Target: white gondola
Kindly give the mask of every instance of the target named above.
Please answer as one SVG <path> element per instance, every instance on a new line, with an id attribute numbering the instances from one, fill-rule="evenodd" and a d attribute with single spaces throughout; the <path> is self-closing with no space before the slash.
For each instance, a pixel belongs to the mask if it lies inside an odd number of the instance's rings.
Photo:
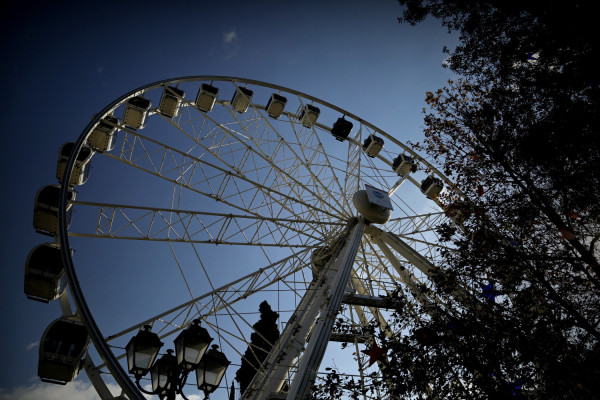
<path id="1" fill-rule="evenodd" d="M 320 114 L 320 109 L 312 105 L 307 104 L 303 106 L 299 115 L 299 119 L 304 127 L 311 128 L 315 124 Z"/>
<path id="2" fill-rule="evenodd" d="M 138 96 L 131 98 L 127 101 L 123 118 L 123 123 L 128 127 L 135 130 L 142 129 L 145 125 L 147 116 L 151 106 L 151 101 L 142 97 Z"/>
<path id="3" fill-rule="evenodd" d="M 277 119 L 282 114 L 287 103 L 287 98 L 278 94 L 273 93 L 270 98 L 265 108 L 268 115 L 273 118 Z"/>
<path id="4" fill-rule="evenodd" d="M 94 153 L 91 147 L 83 146 L 78 155 L 72 170 L 68 185 L 71 187 L 77 185 L 81 185 L 85 183 L 89 176 L 90 166 L 91 159 Z M 59 150 L 56 176 L 60 183 L 62 183 L 63 177 L 70 154 L 75 144 L 71 142 L 63 144 Z"/>
<path id="5" fill-rule="evenodd" d="M 59 297 L 63 292 L 66 286 L 66 276 L 64 272 L 60 249 L 59 245 L 54 243 L 47 243 L 36 246 L 30 253 L 27 258 L 25 269 L 24 290 L 26 296 L 30 299 L 46 303 Z"/>
<path id="6" fill-rule="evenodd" d="M 332 128 L 331 132 L 335 139 L 339 141 L 344 141 L 352 130 L 353 124 L 349 121 L 345 120 L 344 116 L 340 117 L 334 124 Z"/>
<path id="7" fill-rule="evenodd" d="M 115 137 L 118 130 L 117 126 L 120 120 L 113 116 L 107 116 L 101 120 L 98 124 L 92 131 L 87 139 L 87 145 L 91 147 L 93 150 L 101 152 L 110 151 L 114 148 L 115 142 Z"/>
<path id="8" fill-rule="evenodd" d="M 186 93 L 182 90 L 172 86 L 165 86 L 161 99 L 159 106 L 160 113 L 167 117 L 172 118 L 178 115 L 181 104 L 183 99 Z"/>
<path id="9" fill-rule="evenodd" d="M 79 373 L 83 365 L 89 342 L 89 335 L 85 327 L 76 316 L 64 316 L 52 322 L 45 331 L 40 342 L 39 358 L 38 365 L 38 374 L 42 381 L 47 382 L 61 384 L 65 384 L 72 381 Z"/>
<path id="10" fill-rule="evenodd" d="M 438 178 L 430 174 L 427 178 L 422 181 L 421 186 L 421 190 L 428 198 L 435 199 L 443 189 L 443 182 Z"/>
<path id="11" fill-rule="evenodd" d="M 219 89 L 215 87 L 205 83 L 203 83 L 200 88 L 196 100 L 196 106 L 202 111 L 206 112 L 210 112 L 213 108 L 216 102 L 218 95 Z"/>
<path id="12" fill-rule="evenodd" d="M 381 138 L 372 134 L 364 140 L 363 144 L 363 148 L 369 157 L 373 158 L 377 156 L 383 147 L 384 145 L 384 140 Z"/>
<path id="13" fill-rule="evenodd" d="M 249 89 L 242 87 L 236 87 L 236 90 L 231 101 L 231 105 L 234 110 L 239 113 L 243 113 L 246 112 L 250 104 L 253 95 L 253 91 Z"/>
<path id="14" fill-rule="evenodd" d="M 403 176 L 411 172 L 416 172 L 416 164 L 414 158 L 404 154 L 400 154 L 394 159 L 393 164 L 393 169 L 399 176 Z"/>
<path id="15" fill-rule="evenodd" d="M 33 225 L 36 231 L 46 235 L 53 236 L 57 234 L 58 230 L 59 196 L 61 187 L 58 185 L 49 185 L 43 187 L 37 192 L 35 200 L 34 211 Z M 72 209 L 72 205 L 69 203 L 67 206 L 67 227 L 70 225 Z M 75 193 L 69 189 L 67 202 L 71 202 L 75 199 Z"/>

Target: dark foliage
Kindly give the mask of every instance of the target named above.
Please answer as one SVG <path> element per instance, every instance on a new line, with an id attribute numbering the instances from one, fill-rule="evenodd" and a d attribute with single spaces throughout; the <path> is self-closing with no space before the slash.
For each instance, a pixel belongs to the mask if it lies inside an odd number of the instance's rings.
<path id="1" fill-rule="evenodd" d="M 438 233 L 447 246 L 442 252 L 443 262 L 432 277 L 435 305 L 422 305 L 416 310 L 401 308 L 395 313 L 389 327 L 370 326 L 387 357 L 380 363 L 389 398 L 542 399 L 600 399 L 600 152 L 598 66 L 598 42 L 591 3 L 575 2 L 559 3 L 541 2 L 402 1 L 404 12 L 399 21 L 415 24 L 430 16 L 440 19 L 445 26 L 460 34 L 461 45 L 449 52 L 448 67 L 465 78 L 426 95 L 425 141 L 414 146 L 427 153 L 453 182 L 441 199 L 450 211 L 463 217 L 460 224 L 445 224 Z M 344 378 L 336 377 L 337 388 L 345 387 Z M 386 330 L 402 331 L 402 335 L 387 335 Z"/>
<path id="2" fill-rule="evenodd" d="M 263 301 L 259 306 L 260 318 L 258 322 L 253 325 L 254 332 L 251 335 L 251 342 L 242 359 L 241 366 L 236 373 L 235 379 L 240 383 L 240 393 L 243 393 L 249 385 L 258 369 L 269 353 L 273 345 L 279 337 L 280 333 L 277 325 L 277 321 L 279 314 L 273 311 L 267 301 Z"/>

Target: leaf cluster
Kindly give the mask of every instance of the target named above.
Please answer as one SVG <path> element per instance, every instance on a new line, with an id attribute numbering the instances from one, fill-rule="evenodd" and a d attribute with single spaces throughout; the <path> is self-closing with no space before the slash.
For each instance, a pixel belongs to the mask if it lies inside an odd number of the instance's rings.
<path id="1" fill-rule="evenodd" d="M 576 1 L 569 3 L 483 1 L 399 0 L 405 11 L 399 21 L 415 24 L 432 15 L 461 36 L 459 46 L 449 52 L 448 67 L 463 77 L 425 95 L 425 141 L 412 144 L 436 162 L 453 183 L 440 198 L 448 211 L 457 204 L 465 220 L 442 225 L 437 234 L 446 245 L 442 253 L 443 261 L 432 276 L 431 303 L 399 308 L 387 326 L 374 325 L 365 329 L 384 348 L 386 357 L 380 363 L 383 389 L 389 398 L 542 399 L 595 399 L 600 391 L 600 144 L 598 121 L 600 97 L 597 74 L 598 36 L 593 31 L 595 17 L 588 4 Z M 345 380 L 340 377 L 335 385 L 342 388 Z"/>

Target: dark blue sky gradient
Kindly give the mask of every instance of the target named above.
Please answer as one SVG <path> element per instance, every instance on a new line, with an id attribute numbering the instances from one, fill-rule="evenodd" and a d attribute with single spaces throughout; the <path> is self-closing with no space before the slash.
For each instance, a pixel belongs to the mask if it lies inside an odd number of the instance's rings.
<path id="1" fill-rule="evenodd" d="M 2 86 L 0 128 L 3 152 L 1 162 L 4 187 L 2 199 L 3 217 L 0 303 L 3 313 L 0 342 L 9 361 L 0 377 L 0 399 L 10 395 L 12 388 L 37 383 L 37 346 L 27 351 L 27 346 L 39 340 L 46 326 L 60 314 L 58 303 L 44 304 L 28 301 L 23 293 L 23 276 L 25 260 L 33 246 L 48 240 L 33 232 L 32 221 L 34 196 L 42 185 L 54 184 L 58 148 L 63 142 L 74 141 L 95 113 L 121 94 L 144 84 L 166 78 L 191 75 L 223 75 L 244 77 L 278 84 L 318 97 L 358 115 L 403 141 L 420 139 L 425 91 L 440 88 L 452 74 L 442 67 L 444 45 L 452 46 L 456 41 L 435 20 L 413 27 L 398 24 L 397 17 L 401 11 L 396 1 L 222 1 L 164 1 L 42 2 L 10 2 L 2 7 L 0 22 L 1 41 L 0 78 Z M 227 43 L 225 34 L 235 32 L 235 38 Z"/>

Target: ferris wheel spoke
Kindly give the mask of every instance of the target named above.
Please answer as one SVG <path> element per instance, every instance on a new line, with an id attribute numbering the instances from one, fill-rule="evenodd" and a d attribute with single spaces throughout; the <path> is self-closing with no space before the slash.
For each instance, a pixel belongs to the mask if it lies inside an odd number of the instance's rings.
<path id="1" fill-rule="evenodd" d="M 395 273 L 393 276 L 395 281 L 398 281 L 405 285 L 411 295 L 420 302 L 425 305 L 429 304 L 429 300 L 422 292 L 420 285 L 413 273 L 397 258 L 394 255 L 381 238 L 377 235 L 371 235 L 371 240 L 368 242 L 373 256 L 378 262 L 378 266 L 376 268 L 381 274 L 391 274 Z M 382 268 L 379 266 L 390 265 L 392 266 L 392 271 L 388 268 Z M 378 252 L 372 245 L 376 245 L 382 252 Z"/>
<path id="2" fill-rule="evenodd" d="M 241 342 L 248 346 L 250 344 L 244 336 L 243 328 L 240 326 L 240 322 L 244 324 L 247 329 L 254 329 L 252 326 L 242 314 L 237 312 L 234 308 L 229 305 L 218 310 L 223 311 L 232 323 L 236 331 L 226 328 L 223 323 L 219 323 L 218 320 L 213 321 L 205 317 L 216 316 L 217 312 L 209 314 L 203 314 L 200 312 L 188 318 L 182 326 L 176 326 L 172 324 L 167 324 L 157 331 L 160 339 L 166 338 L 176 333 L 190 324 L 195 319 L 200 318 L 205 326 L 209 328 L 209 331 L 213 331 L 217 337 L 217 340 L 226 342 L 230 349 L 242 357 L 244 348 L 240 348 L 239 343 Z M 215 304 L 209 303 L 211 308 L 215 308 Z M 254 346 L 250 346 L 251 349 L 254 350 Z M 213 296 L 218 297 L 218 293 Z M 221 348 L 225 347 L 220 345 Z M 171 327 L 171 329 L 166 328 Z"/>
<path id="3" fill-rule="evenodd" d="M 359 128 L 353 138 L 347 139 L 347 160 L 345 164 L 344 183 L 344 193 L 351 194 L 349 193 L 355 194 L 360 188 L 360 183 L 361 169 L 360 167 L 362 155 L 361 147 L 356 145 L 356 144 L 360 139 L 362 132 L 362 124 L 360 124 Z"/>
<path id="4" fill-rule="evenodd" d="M 243 206 L 242 195 L 249 191 L 261 193 L 259 200 L 265 199 L 266 203 L 259 201 L 262 206 L 271 202 L 285 199 L 296 206 L 295 208 L 307 209 L 316 214 L 332 218 L 339 219 L 339 215 L 309 204 L 301 199 L 271 187 L 269 182 L 261 182 L 251 179 L 235 166 L 221 167 L 211 162 L 171 147 L 133 131 L 127 133 L 135 139 L 129 141 L 125 136 L 123 149 L 127 148 L 117 156 L 107 153 L 103 153 L 109 157 L 169 182 L 181 184 L 186 189 L 223 203 L 232 207 L 247 211 L 257 208 L 255 204 Z M 243 185 L 245 189 L 241 194 L 238 186 L 233 190 L 223 190 L 232 186 L 223 186 L 224 179 L 234 179 L 238 185 Z M 192 182 L 193 173 L 201 174 L 200 179 Z M 207 185 L 211 190 L 208 192 L 198 189 Z M 190 176 L 183 176 L 182 171 L 189 172 Z M 296 209 L 289 209 L 292 214 Z M 184 184 L 180 182 L 190 182 Z M 259 213 L 259 209 L 254 212 Z"/>
<path id="5" fill-rule="evenodd" d="M 278 180 L 273 180 L 272 185 L 276 186 L 285 183 L 285 188 L 295 194 L 297 199 L 306 197 L 305 193 L 309 193 L 311 198 L 317 199 L 321 205 L 320 209 L 336 209 L 336 206 L 328 202 L 326 197 L 317 195 L 303 182 L 289 173 L 290 167 L 290 161 L 294 166 L 303 162 L 290 146 L 265 117 L 257 117 L 258 111 L 253 107 L 253 114 L 247 120 L 240 120 L 236 112 L 227 107 L 228 112 L 236 122 L 228 124 L 220 124 L 208 115 L 203 114 L 203 118 L 210 122 L 214 129 L 210 129 L 207 135 L 191 134 L 171 120 L 167 120 L 177 127 L 179 131 L 205 149 L 226 166 L 247 176 L 254 175 L 258 178 L 262 175 L 259 171 L 268 169 L 277 173 Z M 270 148 L 269 144 L 276 144 L 271 154 L 266 153 L 264 148 Z M 247 161 L 252 157 L 258 157 L 257 161 L 250 163 L 247 167 Z M 284 148 L 293 151 L 290 156 L 285 156 Z M 261 122 L 265 124 L 262 130 L 259 130 Z M 209 140 L 209 147 L 202 142 Z M 298 193 L 298 188 L 302 188 L 302 193 Z M 243 156 L 234 156 L 241 152 Z M 287 168 L 282 168 L 279 164 L 283 164 Z M 263 182 L 268 181 L 265 176 Z M 230 159 L 236 162 L 226 161 Z M 310 173 L 310 168 L 306 167 Z M 253 128 L 252 132 L 248 131 Z"/>
<path id="6" fill-rule="evenodd" d="M 446 215 L 442 212 L 437 211 L 428 213 L 416 215 L 412 215 L 396 218 L 389 221 L 391 228 L 401 235 L 412 235 L 424 232 L 434 232 L 446 219 Z"/>
<path id="7" fill-rule="evenodd" d="M 292 122 L 291 127 L 298 143 L 301 143 L 298 151 L 297 156 L 310 174 L 310 178 L 316 187 L 320 187 L 323 193 L 328 195 L 337 201 L 339 206 L 344 210 L 348 210 L 347 213 L 352 209 L 338 180 L 338 175 L 334 170 L 322 143 L 319 137 L 316 133 L 316 127 L 306 128 L 302 124 L 298 125 Z M 318 173 L 314 173 L 315 166 L 322 166 Z M 339 204 L 338 196 L 343 200 L 344 204 Z M 308 169 L 308 165 L 314 166 Z M 327 179 L 326 183 L 323 178 Z M 339 190 L 332 190 L 335 188 Z M 331 173 L 325 173 L 326 171 Z"/>
<path id="8" fill-rule="evenodd" d="M 261 117 L 260 120 L 265 122 L 270 131 L 274 132 L 287 149 L 292 152 L 295 158 L 299 162 L 299 166 L 303 166 L 310 175 L 310 179 L 315 183 L 315 189 L 319 187 L 327 192 L 331 189 L 330 185 L 324 183 L 319 177 L 323 174 L 316 174 L 313 170 L 314 166 L 319 165 L 315 157 L 319 156 L 327 158 L 327 154 L 324 150 L 324 146 L 316 133 L 316 128 L 319 127 L 324 130 L 326 129 L 320 124 L 315 124 L 313 128 L 308 128 L 304 130 L 310 135 L 311 140 L 303 141 L 298 140 L 297 142 L 300 153 L 294 149 L 288 141 L 284 139 L 274 127 L 268 118 Z M 342 205 L 336 195 L 327 197 L 321 195 L 317 195 L 308 189 L 308 185 L 304 181 L 303 190 L 308 192 L 319 202 L 326 202 L 328 198 L 336 205 L 328 204 L 343 210 L 347 213 L 350 207 L 346 199 L 341 197 L 345 204 Z M 300 125 L 297 120 L 298 116 L 290 113 L 286 113 L 287 122 L 298 138 L 298 130 L 295 128 Z M 257 107 L 253 105 L 254 110 L 253 115 L 257 113 L 262 115 Z M 317 142 L 317 146 L 309 147 L 309 145 L 313 139 Z M 301 97 L 297 96 L 301 106 L 303 101 Z M 345 193 L 341 189 L 339 193 Z M 333 175 L 337 179 L 337 174 Z M 309 149 L 310 153 L 305 152 Z"/>
<path id="9" fill-rule="evenodd" d="M 434 309 L 441 307 L 447 310 L 445 303 L 442 299 L 423 289 L 427 288 L 431 284 L 432 272 L 434 267 L 432 263 L 398 238 L 387 232 L 381 232 L 380 236 L 371 234 L 371 239 L 373 243 L 377 245 L 383 255 L 389 263 L 393 266 L 399 277 L 399 280 L 407 287 L 410 294 L 422 304 L 427 309 Z M 454 289 L 453 296 L 460 299 L 473 299 L 466 289 L 462 288 Z M 405 262 L 410 264 L 416 268 L 420 274 L 420 277 L 407 269 L 403 264 Z M 380 254 L 375 255 L 381 259 Z"/>
<path id="10" fill-rule="evenodd" d="M 389 325 L 386 319 L 381 312 L 378 307 L 373 306 L 369 306 L 353 305 L 356 311 L 359 318 L 360 324 L 364 327 L 368 326 L 371 321 L 375 320 L 381 325 L 383 329 Z M 355 289 L 359 295 L 372 297 L 374 296 L 373 291 L 367 290 L 363 284 L 356 271 L 353 271 L 352 284 Z M 365 310 L 368 309 L 373 318 L 367 318 Z"/>
<path id="11" fill-rule="evenodd" d="M 211 328 L 218 338 L 219 341 L 223 340 L 242 360 L 245 359 L 250 362 L 250 364 L 256 371 L 255 360 L 261 359 L 256 354 L 257 349 L 268 354 L 269 349 L 258 347 L 258 343 L 252 343 L 246 337 L 253 336 L 259 337 L 261 342 L 268 346 L 272 347 L 275 343 L 272 343 L 258 330 L 240 313 L 229 305 L 223 309 L 225 315 L 235 328 L 235 332 L 223 327 L 223 322 L 219 323 L 215 318 L 215 322 L 205 319 L 204 320 L 207 326 Z M 247 360 L 244 352 L 247 348 L 255 358 L 254 360 Z M 252 333 L 245 336 L 244 329 L 250 329 Z M 241 341 L 246 346 L 238 346 Z M 242 323 L 244 326 L 240 326 Z"/>
<path id="12" fill-rule="evenodd" d="M 258 269 L 253 272 L 192 299 L 161 313 L 134 324 L 119 332 L 106 337 L 106 341 L 112 341 L 145 325 L 153 325 L 158 322 L 170 326 L 177 325 L 178 329 L 191 323 L 192 319 L 198 317 L 203 318 L 213 315 L 221 310 L 245 299 L 278 282 L 291 278 L 309 264 L 310 252 L 305 249 L 292 254 L 264 267 Z M 199 305 L 201 313 L 182 319 L 184 312 L 195 304 Z M 169 323 L 165 323 L 168 316 L 174 316 Z M 182 320 L 175 324 L 176 319 Z"/>
<path id="13" fill-rule="evenodd" d="M 343 223 L 328 223 L 321 221 L 307 221 L 303 219 L 279 218 L 265 217 L 254 215 L 235 214 L 148 207 L 91 202 L 73 201 L 72 205 L 96 209 L 97 223 L 94 231 L 82 232 L 69 232 L 69 236 L 121 239 L 197 243 L 261 246 L 294 247 L 315 247 L 315 243 L 319 243 L 321 238 L 310 233 L 313 225 L 343 226 Z M 293 231 L 293 241 L 289 238 Z"/>

